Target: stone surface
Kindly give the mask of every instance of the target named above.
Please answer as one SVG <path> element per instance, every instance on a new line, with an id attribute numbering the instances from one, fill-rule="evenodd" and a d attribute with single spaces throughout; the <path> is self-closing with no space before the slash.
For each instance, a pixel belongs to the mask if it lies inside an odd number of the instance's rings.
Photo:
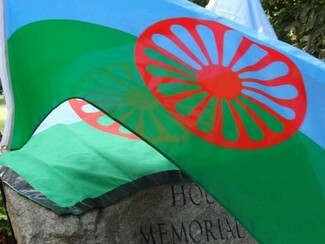
<path id="1" fill-rule="evenodd" d="M 195 183 L 185 183 L 187 184 L 167 185 L 146 189 L 122 200 L 113 205 L 101 210 L 94 210 L 80 216 L 59 216 L 43 207 L 19 195 L 8 187 L 5 187 L 7 206 L 17 241 L 23 243 L 43 244 L 48 243 L 86 243 L 133 244 L 148 243 L 156 244 L 179 243 L 257 243 L 254 239 L 218 204 L 200 188 Z"/>

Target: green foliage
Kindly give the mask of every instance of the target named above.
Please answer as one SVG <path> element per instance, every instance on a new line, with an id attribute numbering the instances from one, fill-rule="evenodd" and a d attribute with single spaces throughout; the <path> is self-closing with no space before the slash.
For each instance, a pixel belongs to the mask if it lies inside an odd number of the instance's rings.
<path id="1" fill-rule="evenodd" d="M 7 235 L 11 235 L 10 228 L 8 222 L 8 220 L 5 208 L 4 207 L 3 197 L 2 196 L 0 192 L 0 235 L 2 234 Z"/>
<path id="2" fill-rule="evenodd" d="M 1 191 L 0 192 L 0 243 L 2 244 L 13 243 L 13 241 L 10 227 L 9 225 L 7 216 L 6 211 L 4 206 L 4 202 Z M 0 129 L 1 133 L 3 131 L 3 127 L 7 111 L 4 99 L 4 97 L 2 94 L 2 87 L 0 87 L 0 93 L 1 91 L 0 100 Z"/>
<path id="3" fill-rule="evenodd" d="M 209 0 L 190 0 L 190 1 L 199 5 L 203 7 L 204 7 L 208 4 Z"/>
<path id="4" fill-rule="evenodd" d="M 265 10 L 280 40 L 284 41 L 302 49 L 320 59 L 325 59 L 325 1 L 323 0 L 261 0 Z"/>
<path id="5" fill-rule="evenodd" d="M 0 224 L 3 220 L 7 221 L 7 217 L 6 212 L 3 205 L 3 199 L 1 193 L 0 196 Z"/>
<path id="6" fill-rule="evenodd" d="M 5 105 L 4 96 L 2 95 L 0 95 L 0 132 L 2 132 L 4 127 L 4 124 L 7 112 L 6 103 Z"/>

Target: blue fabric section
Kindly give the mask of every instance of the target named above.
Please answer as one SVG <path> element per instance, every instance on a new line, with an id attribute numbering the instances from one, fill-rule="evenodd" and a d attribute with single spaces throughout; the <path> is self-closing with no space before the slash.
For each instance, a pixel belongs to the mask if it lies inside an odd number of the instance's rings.
<path id="1" fill-rule="evenodd" d="M 213 32 L 207 27 L 203 25 L 198 25 L 196 28 L 196 29 L 200 36 L 203 41 L 207 51 L 210 59 L 213 64 L 218 65 L 219 61 L 218 60 L 218 49 L 216 44 L 216 40 Z"/>
<path id="2" fill-rule="evenodd" d="M 307 110 L 305 119 L 300 129 L 300 131 L 320 145 L 324 150 L 325 148 L 325 89 L 325 71 L 323 71 L 321 76 L 318 80 L 314 80 L 309 77 L 304 77 L 306 89 L 307 97 Z"/>
<path id="3" fill-rule="evenodd" d="M 242 73 L 239 76 L 239 78 L 244 79 L 257 79 L 261 81 L 268 81 L 276 78 L 281 77 L 287 74 L 288 74 L 289 69 L 287 65 L 284 63 L 280 61 L 276 61 L 278 62 L 274 62 L 266 66 L 262 69 L 255 71 L 250 71 Z"/>
<path id="4" fill-rule="evenodd" d="M 196 8 L 197 14 L 197 18 L 202 10 L 207 11 L 202 8 L 193 4 L 186 0 L 179 1 L 173 1 L 157 0 L 153 1 L 141 0 L 129 0 L 127 1 L 117 0 L 33 0 L 32 2 L 24 0 L 5 0 L 8 11 L 7 12 L 10 24 L 7 28 L 7 36 L 9 37 L 18 29 L 27 24 L 41 20 L 56 19 L 63 19 L 84 21 L 100 25 L 109 26 L 132 34 L 138 36 L 145 29 L 152 24 L 161 20 L 173 17 L 193 17 L 193 12 L 189 9 Z M 160 10 L 153 13 L 153 9 Z M 139 21 L 139 16 L 143 17 Z M 206 17 L 212 19 L 212 16 Z M 170 4 L 174 2 L 177 4 Z"/>
<path id="5" fill-rule="evenodd" d="M 247 88 L 253 88 L 263 92 L 275 98 L 287 100 L 293 99 L 297 97 L 298 93 L 297 89 L 294 86 L 286 84 L 287 85 L 272 86 L 268 86 L 262 85 L 258 83 L 254 82 L 243 82 L 242 85 Z"/>
<path id="6" fill-rule="evenodd" d="M 252 44 L 246 53 L 236 62 L 232 68 L 233 71 L 236 72 L 240 71 L 242 69 L 253 65 L 257 63 L 269 53 L 255 44 Z"/>
<path id="7" fill-rule="evenodd" d="M 242 35 L 240 35 L 240 33 L 233 31 L 227 31 L 224 36 L 223 57 L 222 64 L 224 67 L 228 67 L 234 56 L 242 40 Z"/>
<path id="8" fill-rule="evenodd" d="M 169 53 L 176 56 L 184 62 L 195 69 L 201 70 L 202 68 L 200 64 L 199 64 L 194 60 L 176 44 L 171 40 L 167 37 L 163 35 L 157 34 L 156 33 L 153 37 L 153 41 L 156 45 L 165 50 Z"/>
<path id="9" fill-rule="evenodd" d="M 198 58 L 203 65 L 207 66 L 208 64 L 208 62 L 206 58 L 201 49 L 193 37 L 191 33 L 187 29 L 182 26 L 178 25 L 173 25 L 172 27 L 171 25 L 171 30 L 175 36 L 177 36 L 189 50 L 191 50 L 194 55 Z"/>

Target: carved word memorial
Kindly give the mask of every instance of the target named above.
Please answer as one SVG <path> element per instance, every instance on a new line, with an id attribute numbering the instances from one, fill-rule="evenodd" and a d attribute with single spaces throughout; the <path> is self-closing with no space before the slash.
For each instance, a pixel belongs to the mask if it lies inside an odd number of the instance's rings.
<path id="1" fill-rule="evenodd" d="M 164 204 L 169 205 L 168 216 L 163 214 L 157 219 L 148 219 L 148 223 L 141 223 L 139 228 L 141 239 L 141 243 L 155 243 L 159 244 L 168 243 L 255 243 L 251 236 L 246 232 L 232 216 L 228 213 L 201 188 L 197 184 L 192 183 L 186 184 L 171 185 L 164 190 L 166 198 Z"/>

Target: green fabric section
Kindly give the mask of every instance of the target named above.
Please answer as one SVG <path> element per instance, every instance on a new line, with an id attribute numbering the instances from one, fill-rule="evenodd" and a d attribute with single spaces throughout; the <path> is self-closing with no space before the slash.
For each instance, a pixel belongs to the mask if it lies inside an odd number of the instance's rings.
<path id="1" fill-rule="evenodd" d="M 160 92 L 166 96 L 170 96 L 188 91 L 196 90 L 200 89 L 200 86 L 195 84 L 177 83 L 161 83 L 158 87 L 159 92 Z"/>
<path id="2" fill-rule="evenodd" d="M 208 133 L 212 131 L 214 123 L 215 123 L 215 117 L 217 106 L 217 99 L 214 97 L 212 97 L 204 109 L 201 115 L 198 120 L 197 125 L 200 129 L 202 131 Z"/>
<path id="3" fill-rule="evenodd" d="M 222 105 L 222 117 L 223 121 L 222 126 L 222 133 L 225 138 L 230 141 L 236 141 L 238 138 L 238 130 L 231 110 L 229 104 L 227 100 L 222 99 L 221 101 Z"/>
<path id="4" fill-rule="evenodd" d="M 245 128 L 249 135 L 252 139 L 258 141 L 263 139 L 263 135 L 264 136 L 262 131 L 253 119 L 241 105 L 235 100 L 233 100 L 232 103 L 234 107 L 239 114 L 241 118 L 243 121 Z"/>
<path id="5" fill-rule="evenodd" d="M 1 159 L 0 164 L 9 167 L 22 176 L 29 184 L 62 207 L 69 207 L 87 198 L 94 198 L 104 194 L 120 186 L 145 176 L 155 173 L 170 170 L 177 170 L 176 167 L 144 142 L 139 140 L 132 140 L 99 131 L 95 129 L 83 122 L 79 122 L 71 125 L 56 125 L 36 135 L 21 149 L 15 152 L 5 153 Z"/>
<path id="6" fill-rule="evenodd" d="M 324 172 L 325 154 L 324 149 L 302 134 L 298 132 L 294 137 L 283 143 L 271 148 L 260 150 L 236 150 L 219 148 L 194 137 L 182 144 L 182 149 L 177 148 L 174 153 L 168 154 L 191 178 L 202 186 L 227 209 L 260 241 L 264 243 L 322 243 L 325 236 L 323 229 L 325 224 L 325 200 L 324 196 L 325 176 Z"/>
<path id="7" fill-rule="evenodd" d="M 202 92 L 200 93 L 198 93 L 191 96 L 189 96 L 184 99 L 179 101 L 176 105 L 176 109 L 180 114 L 185 116 L 189 116 L 200 103 L 206 98 L 207 94 Z"/>

